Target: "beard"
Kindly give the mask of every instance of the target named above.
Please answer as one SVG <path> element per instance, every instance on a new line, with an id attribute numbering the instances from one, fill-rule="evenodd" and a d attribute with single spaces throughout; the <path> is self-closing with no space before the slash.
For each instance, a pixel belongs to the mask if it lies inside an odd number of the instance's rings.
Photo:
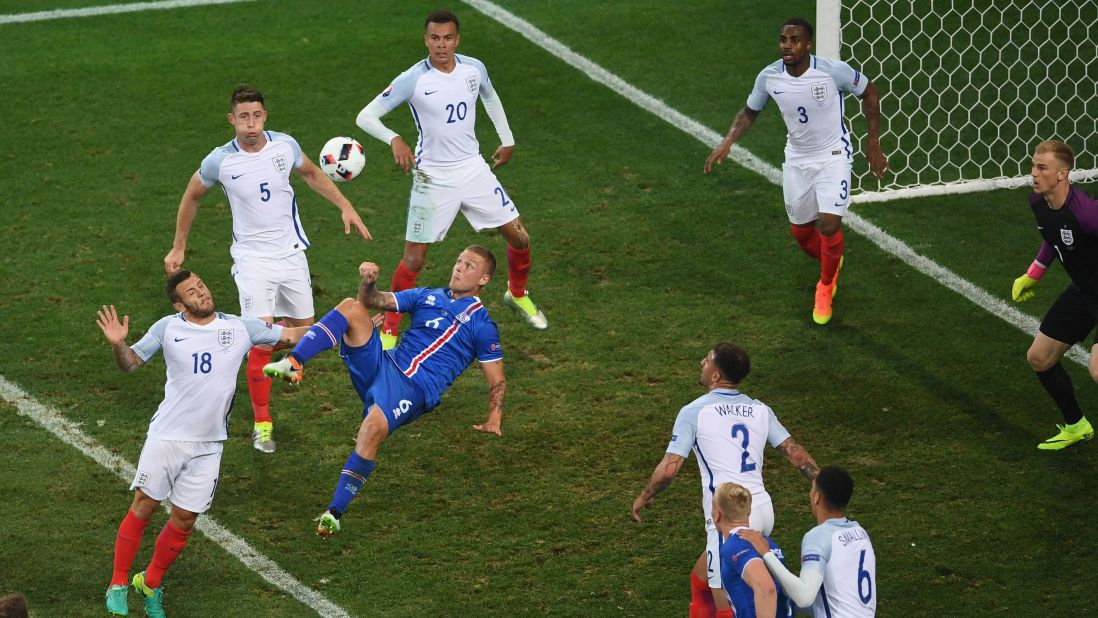
<path id="1" fill-rule="evenodd" d="M 201 319 L 209 317 L 216 311 L 216 307 L 212 301 L 211 302 L 208 309 L 205 309 L 198 305 L 191 305 L 187 303 L 183 303 L 185 308 L 193 317 Z"/>

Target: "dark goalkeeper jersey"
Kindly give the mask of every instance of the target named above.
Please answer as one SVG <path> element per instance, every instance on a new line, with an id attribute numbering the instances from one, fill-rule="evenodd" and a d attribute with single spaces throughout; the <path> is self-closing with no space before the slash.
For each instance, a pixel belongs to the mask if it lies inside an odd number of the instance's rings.
<path id="1" fill-rule="evenodd" d="M 1060 260 L 1073 283 L 1083 292 L 1098 301 L 1098 201 L 1080 189 L 1072 187 L 1064 204 L 1059 210 L 1052 209 L 1041 194 L 1034 193 L 1029 196 L 1029 203 L 1037 222 L 1038 229 L 1044 241 L 1036 260 L 1047 268 L 1056 257 Z"/>

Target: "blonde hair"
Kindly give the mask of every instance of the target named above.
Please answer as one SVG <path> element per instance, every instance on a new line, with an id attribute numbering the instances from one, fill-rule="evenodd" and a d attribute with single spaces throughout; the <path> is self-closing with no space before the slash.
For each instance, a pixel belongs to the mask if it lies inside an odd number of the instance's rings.
<path id="1" fill-rule="evenodd" d="M 1070 146 L 1063 142 L 1056 140 L 1045 140 L 1038 144 L 1035 149 L 1035 153 L 1050 153 L 1068 169 L 1073 169 L 1074 165 L 1074 153 Z"/>
<path id="2" fill-rule="evenodd" d="M 714 493 L 714 506 L 726 517 L 733 521 L 748 521 L 751 510 L 752 498 L 750 491 L 735 483 L 727 482 L 719 484 Z"/>

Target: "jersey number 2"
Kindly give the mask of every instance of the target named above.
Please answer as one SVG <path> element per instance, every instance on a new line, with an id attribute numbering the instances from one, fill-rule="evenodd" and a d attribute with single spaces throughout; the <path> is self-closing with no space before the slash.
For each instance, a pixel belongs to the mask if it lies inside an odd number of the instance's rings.
<path id="1" fill-rule="evenodd" d="M 732 427 L 731 435 L 734 440 L 739 432 L 743 434 L 741 445 L 743 451 L 741 459 L 741 465 L 740 472 L 744 473 L 756 470 L 756 464 L 748 460 L 749 454 L 748 450 L 750 434 L 746 426 L 742 423 L 737 423 Z"/>

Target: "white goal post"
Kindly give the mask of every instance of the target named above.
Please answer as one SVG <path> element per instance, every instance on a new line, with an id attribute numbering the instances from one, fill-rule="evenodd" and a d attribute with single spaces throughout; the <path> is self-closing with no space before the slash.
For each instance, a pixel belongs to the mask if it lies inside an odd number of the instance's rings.
<path id="1" fill-rule="evenodd" d="M 1029 162 L 1034 144 L 1046 139 L 1065 140 L 1077 153 L 1073 182 L 1098 182 L 1098 49 L 1091 34 L 1098 23 L 1098 3 L 1093 0 L 1002 0 L 817 0 L 815 53 L 823 57 L 842 58 L 870 77 L 882 92 L 881 142 L 892 169 L 881 182 L 870 175 L 864 159 L 855 161 L 853 201 L 862 203 L 912 197 L 1021 187 L 1029 183 Z M 847 120 L 864 154 L 864 124 L 859 105 L 850 100 L 846 107 Z"/>

